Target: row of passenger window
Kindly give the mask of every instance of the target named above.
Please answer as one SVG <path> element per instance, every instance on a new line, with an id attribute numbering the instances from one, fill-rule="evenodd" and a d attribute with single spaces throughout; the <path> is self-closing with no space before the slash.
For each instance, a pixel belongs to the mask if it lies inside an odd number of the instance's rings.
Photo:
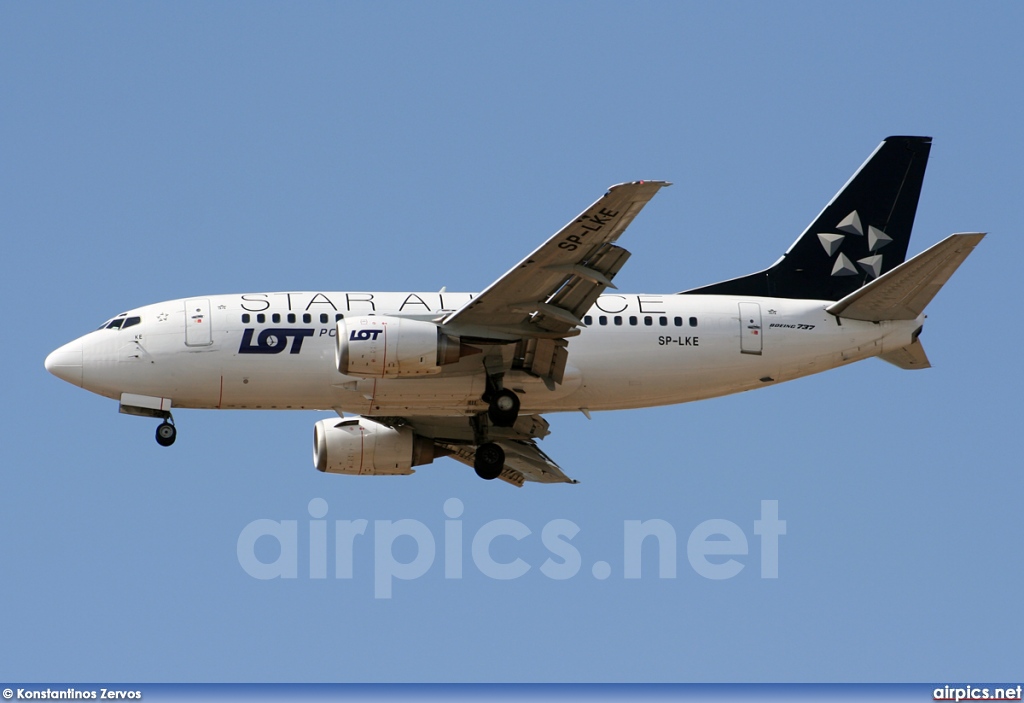
<path id="1" fill-rule="evenodd" d="M 628 316 L 628 324 L 631 326 L 636 326 L 640 324 L 640 319 L 636 316 Z M 643 324 L 646 326 L 654 326 L 654 316 L 643 316 Z M 669 318 L 666 316 L 658 316 L 658 325 L 664 327 L 669 325 Z M 623 316 L 613 316 L 611 319 L 613 324 L 617 326 L 623 325 L 624 320 Z M 672 320 L 675 327 L 680 327 L 684 326 L 684 322 L 683 318 L 679 316 L 675 316 Z M 598 324 L 604 326 L 609 324 L 609 317 L 601 315 L 597 317 Z M 698 321 L 696 317 L 689 317 L 688 323 L 690 327 L 697 327 Z M 583 317 L 584 323 L 588 326 L 593 325 L 593 317 L 589 315 Z"/>
<path id="2" fill-rule="evenodd" d="M 319 313 L 319 321 L 322 325 L 330 322 L 330 315 L 326 313 Z M 295 323 L 299 320 L 295 313 L 289 313 L 284 317 L 288 323 Z M 619 326 L 623 325 L 624 320 L 623 316 L 614 316 L 610 319 L 614 325 Z M 640 322 L 638 316 L 628 316 L 628 322 L 629 326 L 638 326 Z M 643 322 L 644 326 L 654 326 L 654 316 L 643 316 Z M 261 324 L 267 322 L 267 315 L 259 312 L 255 317 L 256 322 Z M 601 315 L 597 317 L 598 324 L 604 326 L 609 325 L 609 317 Z M 282 323 L 282 315 L 278 313 L 273 313 L 270 317 L 272 323 Z M 658 319 L 658 326 L 669 326 L 669 318 L 661 315 Z M 683 317 L 677 316 L 673 318 L 673 326 L 680 327 L 684 326 Z M 312 323 L 314 317 L 309 313 L 303 313 L 302 322 L 306 324 Z M 252 317 L 248 312 L 241 315 L 242 323 L 248 324 L 252 321 Z M 594 321 L 593 316 L 587 315 L 582 320 L 588 326 L 592 325 Z M 697 327 L 698 321 L 696 317 L 690 317 L 688 323 L 690 327 Z M 337 312 L 334 316 L 335 323 L 344 318 L 343 314 Z M 138 318 L 129 318 L 135 320 L 133 324 L 137 324 Z"/>
<path id="3" fill-rule="evenodd" d="M 274 313 L 270 315 L 271 323 L 281 323 L 283 316 L 279 313 Z M 318 315 L 320 324 L 327 324 L 330 320 L 330 315 L 326 313 L 322 313 Z M 288 323 L 295 323 L 299 320 L 295 313 L 289 313 L 284 317 Z M 263 313 L 259 313 L 254 316 L 257 323 L 265 323 L 267 320 L 267 315 Z M 313 316 L 309 313 L 304 313 L 301 317 L 303 323 L 309 324 L 313 322 Z M 252 317 L 249 313 L 244 313 L 241 317 L 242 322 L 246 324 L 251 323 Z M 340 321 L 345 316 L 341 313 L 337 313 L 334 316 L 334 322 Z"/>

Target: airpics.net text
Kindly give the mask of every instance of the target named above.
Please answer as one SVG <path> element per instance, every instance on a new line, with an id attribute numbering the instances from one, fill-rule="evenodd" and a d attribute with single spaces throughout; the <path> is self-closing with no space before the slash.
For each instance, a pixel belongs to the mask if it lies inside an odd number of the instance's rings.
<path id="1" fill-rule="evenodd" d="M 504 518 L 487 521 L 469 535 L 463 520 L 464 503 L 457 498 L 450 498 L 443 504 L 443 536 L 439 541 L 427 524 L 417 519 L 373 520 L 371 530 L 369 519 L 326 519 L 329 509 L 327 501 L 316 497 L 308 502 L 309 523 L 300 530 L 300 520 L 255 519 L 243 527 L 237 539 L 237 561 L 246 574 L 260 580 L 300 578 L 299 560 L 308 562 L 308 579 L 327 579 L 332 555 L 334 579 L 354 579 L 358 553 L 369 549 L 372 536 L 373 596 L 379 599 L 392 598 L 395 580 L 408 581 L 427 575 L 436 562 L 439 542 L 445 579 L 462 579 L 467 542 L 473 567 L 483 576 L 500 581 L 523 577 L 534 567 L 513 549 L 536 532 L 519 520 Z M 695 526 L 686 538 L 686 557 L 695 574 L 711 580 L 732 579 L 747 567 L 751 550 L 747 534 L 739 524 L 725 519 L 707 519 Z M 622 579 L 640 579 L 643 573 L 644 543 L 655 544 L 659 579 L 677 578 L 677 530 L 664 519 L 626 519 L 622 525 Z M 565 580 L 577 576 L 583 568 L 583 556 L 574 541 L 582 528 L 569 519 L 553 519 L 539 529 L 540 543 L 547 553 L 534 560 L 540 573 L 551 580 Z M 761 500 L 760 516 L 752 522 L 752 534 L 756 536 L 761 579 L 774 579 L 779 577 L 779 538 L 787 533 L 786 521 L 779 518 L 778 500 Z M 589 570 L 595 579 L 604 580 L 613 574 L 613 566 L 607 561 L 595 561 Z M 333 538 L 333 549 L 329 549 L 329 531 Z"/>

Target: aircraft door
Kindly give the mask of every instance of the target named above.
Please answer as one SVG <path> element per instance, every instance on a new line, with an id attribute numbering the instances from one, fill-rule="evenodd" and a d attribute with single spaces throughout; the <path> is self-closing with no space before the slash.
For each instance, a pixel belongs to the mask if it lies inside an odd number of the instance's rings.
<path id="1" fill-rule="evenodd" d="M 190 346 L 207 346 L 213 344 L 210 310 L 210 304 L 208 299 L 189 299 L 184 302 L 185 314 L 185 345 Z"/>
<path id="2" fill-rule="evenodd" d="M 739 307 L 741 353 L 761 355 L 763 342 L 762 338 L 761 309 L 758 303 L 740 302 Z"/>

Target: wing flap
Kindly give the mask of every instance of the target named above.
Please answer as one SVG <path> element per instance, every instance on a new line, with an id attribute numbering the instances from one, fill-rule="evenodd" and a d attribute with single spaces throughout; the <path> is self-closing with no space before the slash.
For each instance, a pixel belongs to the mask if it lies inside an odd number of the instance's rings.
<path id="1" fill-rule="evenodd" d="M 499 478 L 520 488 L 525 481 L 544 483 L 567 483 L 574 484 L 579 482 L 566 476 L 557 464 L 541 450 L 533 440 L 503 440 L 497 442 L 506 453 L 505 466 Z M 468 466 L 473 467 L 475 456 L 475 447 L 470 445 L 439 443 L 450 452 L 452 458 Z"/>
<path id="2" fill-rule="evenodd" d="M 567 342 L 562 339 L 553 340 L 547 339 L 536 339 L 527 341 L 523 367 L 543 379 L 547 379 L 556 384 L 561 384 L 564 379 L 565 368 L 568 360 Z"/>
<path id="3" fill-rule="evenodd" d="M 409 416 L 367 416 L 370 420 L 392 427 L 409 426 L 418 435 L 434 440 L 438 443 L 452 446 L 472 443 L 476 437 L 468 416 L 423 415 Z M 521 414 L 512 427 L 490 427 L 490 437 L 495 441 L 510 441 L 543 438 L 550 434 L 549 424 L 542 415 Z M 342 410 L 336 409 L 340 416 Z"/>
<path id="4" fill-rule="evenodd" d="M 558 290 L 554 293 L 546 304 L 568 311 L 577 318 L 581 318 L 591 308 L 598 298 L 611 284 L 611 280 L 624 265 L 631 255 L 628 251 L 615 245 L 607 245 L 600 248 L 585 266 L 578 265 L 573 267 L 574 272 Z M 538 326 L 554 331 L 561 331 L 559 327 L 552 325 L 546 316 L 537 321 Z M 572 328 L 564 328 L 566 332 Z"/>

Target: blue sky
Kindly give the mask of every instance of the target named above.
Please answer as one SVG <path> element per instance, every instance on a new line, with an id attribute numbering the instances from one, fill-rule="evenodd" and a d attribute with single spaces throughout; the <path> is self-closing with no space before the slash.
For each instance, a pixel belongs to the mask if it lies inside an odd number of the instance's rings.
<path id="1" fill-rule="evenodd" d="M 1016 316 L 1021 260 L 1023 9 L 1012 3 L 522 3 L 507 4 L 319 3 L 5 3 L 0 6 L 0 224 L 4 243 L 2 287 L 7 305 L 5 439 L 0 445 L 0 678 L 41 681 L 957 681 L 1021 677 L 1022 478 L 1019 454 L 1021 372 L 1014 359 L 1024 340 Z M 581 485 L 514 488 L 481 481 L 454 461 L 440 461 L 408 478 L 362 479 L 318 474 L 310 463 L 311 428 L 321 413 L 178 411 L 179 441 L 168 451 L 154 444 L 152 421 L 117 414 L 116 404 L 50 377 L 41 365 L 46 353 L 125 309 L 166 299 L 219 293 L 278 290 L 480 290 L 617 181 L 671 179 L 620 241 L 634 254 L 615 282 L 627 292 L 672 292 L 758 270 L 776 259 L 882 139 L 889 134 L 928 134 L 935 138 L 911 247 L 914 254 L 956 230 L 991 233 L 930 307 L 923 341 L 935 368 L 907 373 L 875 360 L 757 392 L 670 408 L 550 417 L 554 432 L 542 445 Z M 437 542 L 438 556 L 422 578 L 395 582 L 392 599 L 374 598 L 376 521 L 423 523 Z M 367 519 L 367 541 L 357 542 L 352 579 L 309 579 L 308 505 L 317 498 L 327 504 L 326 521 Z M 258 580 L 245 573 L 235 550 L 242 530 L 257 520 L 297 521 L 298 578 Z M 729 520 L 750 543 L 733 579 L 707 580 L 687 563 L 686 540 L 706 520 Z M 678 536 L 676 578 L 660 579 L 655 550 L 645 548 L 642 578 L 624 579 L 623 532 L 626 520 L 665 520 Z M 531 534 L 494 542 L 494 558 L 530 564 L 522 578 L 495 581 L 473 567 L 471 537 L 495 519 L 516 520 Z M 543 528 L 555 519 L 574 522 L 582 569 L 564 581 L 544 576 Z M 788 531 L 780 540 L 779 579 L 761 579 L 755 525 L 763 500 L 776 500 Z M 445 502 L 461 500 L 465 550 L 463 579 L 444 578 Z M 413 559 L 412 541 L 395 542 L 396 560 Z M 598 560 L 612 567 L 607 580 L 591 575 Z"/>

